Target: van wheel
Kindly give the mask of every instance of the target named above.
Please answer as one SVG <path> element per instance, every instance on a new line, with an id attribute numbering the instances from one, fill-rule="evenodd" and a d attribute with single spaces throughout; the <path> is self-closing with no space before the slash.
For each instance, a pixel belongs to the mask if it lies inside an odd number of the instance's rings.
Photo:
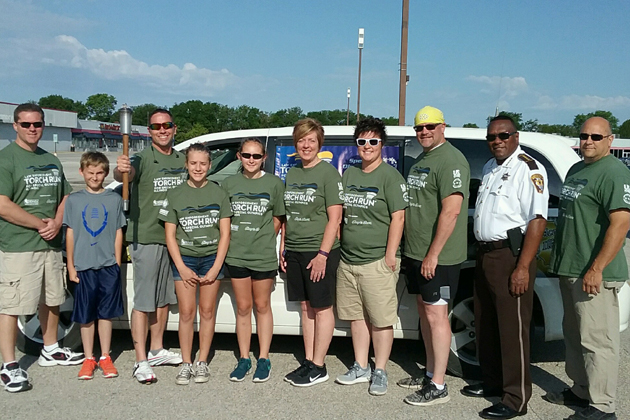
<path id="1" fill-rule="evenodd" d="M 18 330 L 16 347 L 23 353 L 36 356 L 40 354 L 41 349 L 43 345 L 43 337 L 38 314 L 33 315 L 23 316 L 18 316 Z M 80 325 L 71 320 L 74 300 L 73 295 L 68 291 L 66 291 L 66 301 L 59 307 L 60 313 L 57 336 L 61 347 L 68 347 L 75 350 L 81 346 Z"/>
<path id="2" fill-rule="evenodd" d="M 470 379 L 476 379 L 480 378 L 481 374 L 479 363 L 476 355 L 476 338 L 473 299 L 471 292 L 468 296 L 455 302 L 449 313 L 449 318 L 452 333 L 450 351 L 447 369 L 453 375 Z"/>

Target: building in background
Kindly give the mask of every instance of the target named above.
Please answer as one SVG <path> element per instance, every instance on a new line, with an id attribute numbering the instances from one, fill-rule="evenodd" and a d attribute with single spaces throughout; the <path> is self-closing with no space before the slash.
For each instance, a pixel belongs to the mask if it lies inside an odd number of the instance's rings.
<path id="1" fill-rule="evenodd" d="M 39 143 L 40 147 L 49 152 L 75 151 L 80 152 L 91 150 L 111 151 L 122 150 L 122 137 L 119 124 L 89 120 L 79 120 L 76 112 L 44 108 L 45 118 L 45 127 L 42 138 Z M 0 102 L 0 149 L 5 147 L 16 139 L 16 134 L 13 128 L 13 113 L 18 104 Z M 130 151 L 140 151 L 150 144 L 150 138 L 147 127 L 133 125 L 130 137 Z"/>

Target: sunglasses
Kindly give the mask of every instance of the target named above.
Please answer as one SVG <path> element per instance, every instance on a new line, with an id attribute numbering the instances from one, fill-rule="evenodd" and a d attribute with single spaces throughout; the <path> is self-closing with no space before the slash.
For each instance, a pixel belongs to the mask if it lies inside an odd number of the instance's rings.
<path id="1" fill-rule="evenodd" d="M 36 128 L 40 128 L 43 127 L 44 123 L 45 122 L 39 121 L 37 122 L 20 122 L 18 123 L 21 127 L 26 129 L 30 128 L 31 125 Z"/>
<path id="2" fill-rule="evenodd" d="M 148 128 L 152 130 L 158 130 L 161 128 L 166 129 L 164 130 L 171 129 L 175 126 L 173 122 L 165 122 L 163 123 L 155 123 L 149 124 Z"/>
<path id="3" fill-rule="evenodd" d="M 249 159 L 252 158 L 255 160 L 259 160 L 263 158 L 263 155 L 261 154 L 255 154 L 243 152 L 244 153 L 240 153 L 240 156 L 245 159 Z"/>
<path id="4" fill-rule="evenodd" d="M 605 138 L 609 137 L 609 135 L 594 134 L 580 133 L 579 138 L 580 140 L 585 141 L 589 139 L 589 137 L 594 141 L 600 141 Z"/>
<path id="5" fill-rule="evenodd" d="M 504 141 L 508 140 L 511 136 L 517 133 L 516 131 L 512 132 L 504 132 L 497 134 L 489 134 L 485 137 L 488 142 L 493 142 L 497 137 L 501 140 Z"/>
<path id="6" fill-rule="evenodd" d="M 436 127 L 440 125 L 441 124 L 428 124 L 426 125 L 421 126 L 419 125 L 414 127 L 414 130 L 417 132 L 422 132 L 425 128 L 429 131 L 433 131 Z"/>
<path id="7" fill-rule="evenodd" d="M 367 139 L 363 138 L 357 138 L 356 141 L 357 146 L 365 146 L 368 142 L 370 146 L 376 146 L 383 140 L 376 138 Z"/>

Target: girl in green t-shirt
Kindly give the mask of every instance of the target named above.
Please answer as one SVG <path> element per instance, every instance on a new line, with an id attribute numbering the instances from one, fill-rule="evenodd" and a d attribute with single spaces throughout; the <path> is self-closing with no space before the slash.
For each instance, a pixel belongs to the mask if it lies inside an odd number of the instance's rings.
<path id="1" fill-rule="evenodd" d="M 271 367 L 269 356 L 269 350 L 273 333 L 273 318 L 270 301 L 275 278 L 277 274 L 278 260 L 276 249 L 276 238 L 285 215 L 283 198 L 284 186 L 279 178 L 262 170 L 262 166 L 266 157 L 265 147 L 258 138 L 246 138 L 241 144 L 236 157 L 241 161 L 242 170 L 224 181 L 222 185 L 229 195 L 233 213 L 230 246 L 226 260 L 227 275 L 231 278 L 236 304 L 236 331 L 240 354 L 238 364 L 230 375 L 230 381 L 241 382 L 250 371 L 252 366 L 249 354 L 252 331 L 251 315 L 253 303 L 256 307 L 256 320 L 260 352 L 253 378 L 253 382 L 266 382 L 269 378 Z"/>
<path id="2" fill-rule="evenodd" d="M 172 260 L 172 266 L 179 309 L 179 339 L 182 352 L 183 364 L 176 378 L 176 384 L 187 385 L 193 376 L 196 383 L 208 382 L 209 374 L 207 360 L 215 328 L 215 315 L 217 296 L 220 284 L 217 279 L 229 248 L 231 211 L 226 193 L 219 187 L 206 179 L 211 164 L 209 152 L 202 143 L 191 144 L 186 153 L 186 168 L 190 177 L 185 183 L 168 192 L 166 201 L 160 212 L 160 219 L 165 222 L 166 244 Z M 199 331 L 199 360 L 194 368 L 192 364 L 192 345 L 194 332 L 193 323 L 197 310 L 196 289 L 199 288 L 199 312 L 200 316 Z M 207 238 L 197 244 L 199 238 Z"/>

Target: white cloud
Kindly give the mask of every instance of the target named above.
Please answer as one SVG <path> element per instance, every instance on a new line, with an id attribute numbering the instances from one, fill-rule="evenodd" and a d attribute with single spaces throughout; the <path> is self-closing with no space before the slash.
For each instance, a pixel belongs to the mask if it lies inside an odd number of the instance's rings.
<path id="1" fill-rule="evenodd" d="M 630 106 L 630 97 L 623 96 L 609 97 L 602 97 L 591 95 L 569 95 L 567 96 L 563 96 L 560 100 L 560 108 L 565 109 L 586 110 L 605 109 L 603 110 L 613 109 L 621 107 L 626 107 Z"/>
<path id="2" fill-rule="evenodd" d="M 480 89 L 482 93 L 500 95 L 500 97 L 514 97 L 528 90 L 528 85 L 524 77 L 510 77 L 488 76 L 477 76 L 471 75 L 465 78 L 466 80 L 481 84 L 488 87 Z"/>
<path id="3" fill-rule="evenodd" d="M 101 79 L 108 80 L 126 80 L 172 93 L 193 93 L 197 95 L 209 97 L 230 86 L 236 84 L 239 78 L 226 69 L 212 70 L 205 68 L 200 68 L 191 63 L 186 63 L 181 67 L 174 64 L 163 65 L 152 65 L 134 58 L 126 50 L 117 50 L 89 49 L 74 37 L 66 35 L 59 35 L 53 39 L 49 45 L 42 46 L 40 61 L 46 65 L 55 65 L 83 70 Z"/>

